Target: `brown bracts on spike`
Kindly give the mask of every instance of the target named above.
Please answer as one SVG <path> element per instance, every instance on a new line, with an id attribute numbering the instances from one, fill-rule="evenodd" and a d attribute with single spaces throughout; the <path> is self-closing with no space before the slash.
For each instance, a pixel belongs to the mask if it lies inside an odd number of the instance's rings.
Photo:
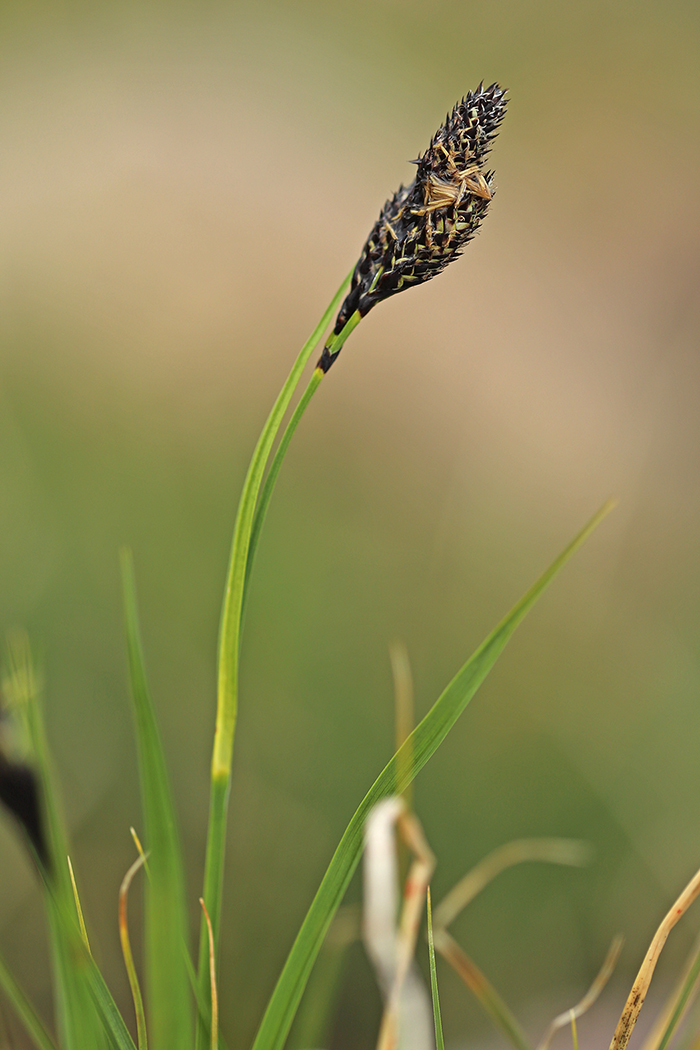
<path id="1" fill-rule="evenodd" d="M 483 164 L 506 110 L 505 90 L 494 84 L 485 89 L 481 85 L 457 104 L 434 136 L 426 152 L 418 159 L 416 177 L 408 187 L 403 186 L 386 202 L 361 254 L 353 274 L 350 291 L 339 312 L 333 332 L 318 363 L 323 372 L 328 372 L 351 328 L 378 303 L 400 291 L 428 280 L 440 273 L 461 251 L 478 230 L 494 193 L 493 172 L 483 170 Z"/>

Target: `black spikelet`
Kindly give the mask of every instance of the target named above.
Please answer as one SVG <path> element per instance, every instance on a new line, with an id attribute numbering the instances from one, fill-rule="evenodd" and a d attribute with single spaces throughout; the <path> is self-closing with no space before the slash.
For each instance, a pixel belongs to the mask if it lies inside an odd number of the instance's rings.
<path id="1" fill-rule="evenodd" d="M 43 866 L 48 871 L 50 867 L 50 858 L 45 834 L 39 783 L 36 772 L 24 762 L 10 761 L 0 752 L 0 801 L 13 815 L 23 829 Z"/>
<path id="2" fill-rule="evenodd" d="M 333 334 L 338 335 L 356 311 L 363 318 L 376 304 L 402 290 L 429 280 L 444 270 L 473 237 L 486 214 L 495 190 L 492 172 L 483 170 L 484 161 L 504 116 L 507 102 L 504 91 L 495 83 L 485 89 L 481 85 L 458 103 L 435 134 L 426 152 L 418 159 L 416 177 L 408 187 L 402 186 L 385 204 L 360 256 L 352 277 L 350 291 L 339 311 Z M 318 366 L 326 373 L 337 356 L 325 349 Z"/>

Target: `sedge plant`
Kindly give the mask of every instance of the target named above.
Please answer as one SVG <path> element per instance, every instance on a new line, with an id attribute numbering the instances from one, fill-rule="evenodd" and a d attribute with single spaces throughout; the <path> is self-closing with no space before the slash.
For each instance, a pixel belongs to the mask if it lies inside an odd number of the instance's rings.
<path id="1" fill-rule="evenodd" d="M 415 179 L 387 200 L 350 275 L 344 280 L 293 365 L 256 444 L 241 491 L 226 576 L 219 631 L 216 711 L 199 945 L 193 960 L 189 943 L 183 862 L 165 757 L 151 699 L 140 637 L 134 573 L 130 552 L 123 550 L 121 562 L 128 662 L 139 765 L 145 842 L 135 839 L 138 854 L 123 883 L 119 904 L 120 936 L 135 1008 L 128 1022 L 120 1012 L 91 953 L 89 936 L 80 905 L 80 872 L 73 871 L 44 729 L 39 685 L 26 638 L 11 640 L 3 689 L 5 716 L 0 723 L 0 799 L 17 819 L 34 858 L 46 906 L 55 994 L 55 1016 L 49 1029 L 0 957 L 0 984 L 34 1047 L 50 1050 L 207 1050 L 225 1046 L 219 1033 L 217 973 L 227 822 L 237 716 L 242 625 L 254 560 L 274 486 L 294 432 L 310 402 L 357 324 L 381 301 L 434 277 L 459 255 L 478 230 L 494 197 L 495 181 L 485 162 L 506 110 L 506 93 L 495 83 L 468 93 L 453 109 L 417 161 Z M 611 509 L 607 503 L 584 527 L 466 661 L 368 789 L 348 825 L 306 914 L 260 1023 L 252 1050 L 282 1050 L 316 959 L 362 853 L 364 822 L 379 801 L 402 794 L 436 751 L 494 665 L 518 625 L 557 574 Z M 127 904 L 129 888 L 133 879 L 145 879 L 144 974 L 139 979 L 131 954 Z M 432 994 L 440 1033 L 433 949 L 444 943 L 444 923 L 437 923 L 431 942 Z M 294 407 L 291 403 L 309 364 L 320 348 L 320 357 Z M 679 996 L 697 979 L 698 964 L 691 968 Z M 411 945 L 415 942 L 417 918 L 413 915 Z"/>

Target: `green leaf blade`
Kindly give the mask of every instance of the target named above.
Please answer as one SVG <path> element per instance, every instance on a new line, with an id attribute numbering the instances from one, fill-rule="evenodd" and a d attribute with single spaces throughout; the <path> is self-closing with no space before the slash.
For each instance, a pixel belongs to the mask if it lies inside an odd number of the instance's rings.
<path id="1" fill-rule="evenodd" d="M 436 1041 L 436 1050 L 444 1050 L 444 1038 L 442 1026 L 437 976 L 435 952 L 433 933 L 431 898 L 430 887 L 428 887 L 427 896 L 427 921 L 431 991 Z"/>
<path id="2" fill-rule="evenodd" d="M 433 755 L 492 668 L 514 631 L 553 579 L 613 507 L 608 501 L 526 593 L 463 666 L 401 748 L 393 757 L 373 784 L 353 816 L 335 852 L 294 943 L 268 1005 L 253 1045 L 253 1050 L 282 1050 L 286 1038 L 312 967 L 330 923 L 343 897 L 361 855 L 364 823 L 369 811 L 377 802 L 391 794 L 400 794 Z"/>
<path id="3" fill-rule="evenodd" d="M 83 947 L 83 957 L 88 989 L 95 1008 L 100 1018 L 113 1050 L 137 1050 L 124 1021 L 104 980 L 96 964 Z M 84 1044 L 81 1050 L 86 1050 L 90 1044 Z"/>
<path id="4" fill-rule="evenodd" d="M 184 873 L 176 820 L 166 763 L 147 679 L 140 635 L 132 555 L 125 549 L 120 553 L 130 682 L 136 733 L 146 845 L 149 854 L 145 917 L 146 985 L 150 1043 L 153 1050 L 187 1050 L 191 1047 L 194 1022 L 190 986 L 186 960 L 188 929 Z"/>

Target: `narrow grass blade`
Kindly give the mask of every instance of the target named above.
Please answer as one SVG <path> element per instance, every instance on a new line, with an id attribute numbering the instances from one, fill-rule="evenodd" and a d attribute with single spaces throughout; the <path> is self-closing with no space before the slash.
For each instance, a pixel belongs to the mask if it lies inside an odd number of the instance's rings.
<path id="1" fill-rule="evenodd" d="M 257 547 L 271 497 L 285 456 L 294 433 L 309 403 L 325 374 L 319 366 L 312 374 L 308 384 L 287 425 L 274 456 L 260 494 L 253 521 L 246 567 L 242 605 L 242 611 L 245 610 L 249 581 L 252 571 Z M 355 313 L 339 334 L 331 336 L 326 344 L 333 354 L 338 353 L 351 333 L 360 321 L 360 315 Z M 340 297 L 340 291 L 331 306 L 316 330 L 327 327 L 327 315 L 335 310 L 335 303 Z M 346 288 L 348 277 L 341 290 Z M 315 345 L 320 341 L 320 336 Z"/>
<path id="2" fill-rule="evenodd" d="M 90 944 L 81 904 L 74 872 L 70 856 L 68 856 L 67 861 L 76 910 L 81 936 L 84 944 L 88 952 L 91 953 Z"/>
<path id="3" fill-rule="evenodd" d="M 66 917 L 65 909 L 58 907 L 55 899 L 49 900 L 47 895 L 47 912 L 51 940 L 55 987 L 54 997 L 57 1014 L 57 1025 L 60 1035 L 60 1045 L 71 1050 L 79 1050 L 86 1046 L 102 1048 L 106 1045 L 104 1029 L 95 1011 L 90 994 L 89 979 L 85 968 L 81 965 L 79 953 L 83 946 L 78 928 Z"/>
<path id="4" fill-rule="evenodd" d="M 149 875 L 146 890 L 145 929 L 146 986 L 148 1013 L 152 1050 L 188 1050 L 192 1043 L 193 1023 L 192 999 L 183 948 L 187 944 L 188 926 L 183 867 L 176 820 L 164 754 L 147 680 L 140 636 L 132 554 L 124 548 L 121 552 L 121 568 L 130 682 L 136 733 L 146 845 L 149 856 Z"/>
<path id="5" fill-rule="evenodd" d="M 95 1033 L 92 1042 L 75 1042 L 78 1049 L 111 1047 L 115 1050 L 137 1050 L 130 1034 L 99 969 L 84 943 L 74 916 L 73 901 L 69 908 L 54 892 L 51 886 L 47 884 L 48 913 L 50 921 L 54 921 L 70 950 L 71 962 L 74 971 L 80 978 L 79 988 L 81 995 L 78 1019 L 83 1022 L 89 1021 Z M 59 1041 L 61 1050 L 65 1050 L 63 1042 Z"/>
<path id="6" fill-rule="evenodd" d="M 293 412 L 274 455 L 268 472 L 261 490 L 252 525 L 248 557 L 246 567 L 241 617 L 243 616 L 249 589 L 249 583 L 253 568 L 258 544 L 274 488 L 284 459 L 294 433 L 312 397 L 323 378 L 323 373 L 319 368 L 315 369 L 303 394 Z"/>
<path id="7" fill-rule="evenodd" d="M 187 944 L 183 939 L 181 946 L 182 956 L 187 975 L 190 990 L 194 999 L 196 1007 L 199 1011 L 200 1016 L 204 1019 L 205 1013 L 205 1005 L 199 1001 L 199 990 L 196 973 Z M 150 879 L 150 872 L 148 858 L 144 851 L 138 835 L 134 828 L 130 827 L 130 833 L 139 854 L 142 859 L 147 878 Z M 225 1050 L 224 1044 L 220 1035 L 219 1037 L 219 1044 L 220 1050 Z"/>
<path id="8" fill-rule="evenodd" d="M 274 442 L 291 399 L 306 366 L 336 311 L 351 279 L 348 275 L 297 358 L 264 426 L 251 460 L 240 497 L 232 541 L 219 630 L 217 697 L 217 711 L 211 771 L 211 788 L 203 894 L 217 945 L 220 919 L 226 837 L 226 823 L 238 700 L 238 673 L 241 621 L 255 511 L 264 473 Z M 198 964 L 199 995 L 202 1001 L 209 1002 L 208 971 L 208 927 L 201 919 Z M 200 1019 L 197 1028 L 197 1050 L 203 1050 L 206 1039 L 206 1019 Z M 262 527 L 262 518 L 259 514 L 255 543 Z M 272 491 L 270 485 L 264 508 Z M 278 457 L 276 471 L 282 462 Z"/>
<path id="9" fill-rule="evenodd" d="M 427 890 L 427 922 L 431 989 L 436 1042 L 436 1050 L 444 1050 L 444 1037 L 442 1027 L 438 987 L 433 933 L 431 899 L 430 886 Z"/>
<path id="10" fill-rule="evenodd" d="M 381 773 L 354 814 L 332 859 L 295 941 L 267 1008 L 252 1050 L 281 1050 L 315 958 L 329 924 L 343 896 L 361 855 L 364 823 L 370 809 L 383 797 L 402 792 L 433 755 L 490 671 L 515 630 L 552 580 L 612 508 L 613 503 L 605 504 L 482 644 L 457 674 L 403 746 Z M 406 751 L 411 753 L 411 766 L 405 764 Z"/>
<path id="11" fill-rule="evenodd" d="M 700 987 L 700 946 L 696 943 L 689 961 L 685 968 L 681 979 L 671 995 L 669 1001 L 644 1044 L 643 1050 L 665 1050 L 695 999 Z"/>
<path id="12" fill-rule="evenodd" d="M 218 996 L 216 976 L 215 944 L 214 943 L 213 931 L 203 898 L 200 898 L 200 904 L 202 908 L 207 926 L 209 937 L 210 988 L 211 1006 L 211 1023 L 210 1030 L 211 1050 L 217 1050 L 219 1044 L 218 1039 Z"/>
<path id="13" fill-rule="evenodd" d="M 624 1050 L 628 1043 L 642 1007 L 660 954 L 672 929 L 700 894 L 700 869 L 690 881 L 664 918 L 656 932 L 644 959 L 629 995 L 611 1042 L 609 1050 Z"/>
<path id="14" fill-rule="evenodd" d="M 130 886 L 136 872 L 143 866 L 146 856 L 142 854 L 135 860 L 126 873 L 122 881 L 119 894 L 119 929 L 122 952 L 133 1000 L 137 1026 L 138 1050 L 147 1050 L 148 1043 L 144 1008 L 142 996 L 131 949 L 128 927 L 127 905 Z"/>
<path id="15" fill-rule="evenodd" d="M 30 1001 L 8 968 L 3 958 L 0 956 L 0 985 L 23 1025 L 33 1044 L 39 1050 L 56 1050 L 56 1046 Z"/>
<path id="16" fill-rule="evenodd" d="M 303 998 L 290 1035 L 289 1044 L 292 1050 L 305 1050 L 326 1045 L 328 1033 L 339 995 L 348 948 L 359 936 L 359 909 L 354 905 L 344 905 L 338 911 L 330 927 Z"/>
<path id="17" fill-rule="evenodd" d="M 55 987 L 56 1020 L 61 1050 L 101 1050 L 105 1046 L 103 1030 L 90 998 L 83 959 L 84 951 L 80 930 L 75 920 L 73 892 L 66 861 L 68 853 L 67 840 L 60 811 L 44 724 L 38 687 L 28 640 L 24 634 L 17 634 L 10 642 L 10 676 L 6 686 L 12 689 L 17 702 L 24 704 L 32 754 L 43 790 L 44 815 L 50 862 L 49 871 L 43 871 L 46 907 Z"/>
<path id="18" fill-rule="evenodd" d="M 101 974 L 92 957 L 87 954 L 81 942 L 81 952 L 85 965 L 85 969 L 90 996 L 113 1050 L 137 1050 L 125 1023 Z M 81 1050 L 93 1049 L 90 1043 L 81 1045 Z"/>

